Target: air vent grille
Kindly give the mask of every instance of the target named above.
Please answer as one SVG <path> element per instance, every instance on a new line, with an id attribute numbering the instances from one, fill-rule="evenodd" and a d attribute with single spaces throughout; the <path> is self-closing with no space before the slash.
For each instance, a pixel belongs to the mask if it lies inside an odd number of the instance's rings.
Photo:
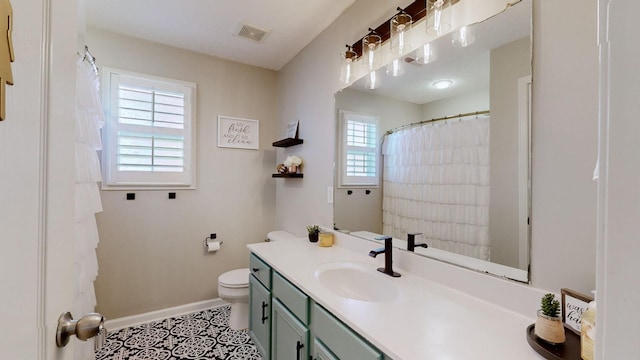
<path id="1" fill-rule="evenodd" d="M 266 38 L 270 31 L 263 30 L 249 25 L 243 24 L 239 24 L 237 32 L 237 35 L 243 38 L 256 42 L 263 42 Z"/>

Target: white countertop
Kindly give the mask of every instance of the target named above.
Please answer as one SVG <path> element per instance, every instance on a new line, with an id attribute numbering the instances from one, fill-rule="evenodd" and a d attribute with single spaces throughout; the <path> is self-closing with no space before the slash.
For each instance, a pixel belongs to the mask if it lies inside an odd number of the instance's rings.
<path id="1" fill-rule="evenodd" d="M 292 236 L 281 236 L 275 241 L 248 245 L 249 250 L 257 255 L 299 288 L 391 358 L 411 360 L 426 359 L 451 360 L 457 359 L 464 360 L 474 359 L 507 360 L 543 359 L 526 342 L 525 333 L 526 327 L 534 322 L 534 317 L 530 318 L 455 290 L 420 276 L 408 273 L 394 265 L 394 270 L 402 275 L 398 283 L 411 288 L 415 295 L 396 302 L 388 303 L 370 302 L 341 298 L 328 289 L 314 276 L 317 269 L 321 264 L 339 261 L 357 262 L 366 266 L 370 265 L 372 273 L 387 276 L 374 270 L 383 265 L 384 253 L 375 258 L 337 246 L 323 248 L 305 239 Z"/>

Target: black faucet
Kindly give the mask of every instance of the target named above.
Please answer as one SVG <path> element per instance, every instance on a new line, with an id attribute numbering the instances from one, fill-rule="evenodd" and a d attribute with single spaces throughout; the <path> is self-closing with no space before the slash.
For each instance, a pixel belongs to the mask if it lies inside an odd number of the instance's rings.
<path id="1" fill-rule="evenodd" d="M 385 268 L 378 268 L 377 270 L 387 275 L 394 277 L 398 277 L 402 276 L 398 273 L 393 271 L 392 266 L 392 237 L 386 236 L 382 236 L 374 239 L 377 240 L 384 240 L 385 247 L 376 249 L 369 251 L 369 256 L 373 257 L 375 258 L 378 254 L 385 253 Z"/>
<path id="2" fill-rule="evenodd" d="M 413 252 L 415 249 L 415 247 L 419 247 L 428 248 L 428 245 L 425 243 L 415 243 L 415 237 L 416 235 L 420 235 L 423 233 L 410 233 L 406 236 L 408 236 L 407 245 L 407 250 Z"/>

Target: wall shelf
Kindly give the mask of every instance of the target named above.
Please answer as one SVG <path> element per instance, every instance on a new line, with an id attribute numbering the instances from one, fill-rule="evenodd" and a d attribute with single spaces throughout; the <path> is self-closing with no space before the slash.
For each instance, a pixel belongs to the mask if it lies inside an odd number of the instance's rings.
<path id="1" fill-rule="evenodd" d="M 277 147 L 288 147 L 301 144 L 303 143 L 303 139 L 291 138 L 287 138 L 272 143 L 272 146 Z"/>
<path id="2" fill-rule="evenodd" d="M 303 178 L 303 174 L 299 173 L 292 174 L 288 173 L 283 173 L 285 174 L 272 174 L 272 178 Z"/>

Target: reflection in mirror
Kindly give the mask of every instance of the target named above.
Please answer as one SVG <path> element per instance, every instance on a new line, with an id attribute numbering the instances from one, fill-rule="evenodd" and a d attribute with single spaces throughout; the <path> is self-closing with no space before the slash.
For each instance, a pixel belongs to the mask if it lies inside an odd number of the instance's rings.
<path id="1" fill-rule="evenodd" d="M 428 248 L 415 248 L 416 253 L 523 282 L 528 282 L 530 238 L 529 223 L 530 209 L 529 120 L 531 72 L 531 1 L 525 0 L 490 18 L 454 31 L 429 43 L 377 70 L 378 88 L 370 90 L 366 76 L 336 94 L 337 138 L 334 224 L 336 229 L 367 239 L 383 234 L 394 236 L 394 245 L 406 249 L 407 234 L 417 233 L 416 242 L 429 244 Z M 375 119 L 372 136 L 372 126 L 352 119 Z M 359 179 L 359 183 L 344 181 L 350 177 Z"/>

